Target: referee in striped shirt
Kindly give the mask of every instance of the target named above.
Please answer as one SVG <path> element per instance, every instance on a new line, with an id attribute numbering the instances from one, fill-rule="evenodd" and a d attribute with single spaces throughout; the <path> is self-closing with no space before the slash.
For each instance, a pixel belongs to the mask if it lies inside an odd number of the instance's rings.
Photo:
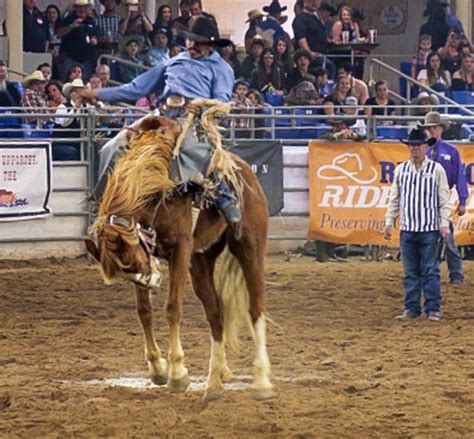
<path id="1" fill-rule="evenodd" d="M 408 141 L 401 141 L 409 147 L 410 159 L 400 164 L 396 168 L 385 219 L 384 235 L 387 240 L 391 239 L 395 219 L 400 215 L 400 247 L 404 270 L 405 312 L 398 319 L 416 319 L 422 314 L 421 299 L 422 291 L 424 295 L 424 310 L 428 320 L 439 321 L 441 308 L 440 275 L 438 256 L 439 238 L 447 239 L 450 233 L 449 222 L 451 211 L 449 200 L 449 188 L 445 171 L 440 164 L 426 158 L 427 142 L 424 131 L 415 128 L 410 134 Z"/>

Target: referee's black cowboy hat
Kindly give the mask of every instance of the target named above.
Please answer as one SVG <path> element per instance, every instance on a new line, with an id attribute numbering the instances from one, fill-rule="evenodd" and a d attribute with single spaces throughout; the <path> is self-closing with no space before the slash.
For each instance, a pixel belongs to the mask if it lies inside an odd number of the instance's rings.
<path id="1" fill-rule="evenodd" d="M 408 145 L 408 146 L 413 145 L 418 145 L 427 144 L 428 142 L 427 136 L 426 136 L 425 132 L 421 129 L 413 129 L 410 133 L 408 140 L 399 139 L 401 143 Z"/>
<path id="2" fill-rule="evenodd" d="M 213 45 L 219 47 L 226 47 L 233 43 L 231 40 L 220 37 L 217 25 L 215 21 L 200 15 L 193 24 L 190 29 L 179 29 L 178 31 L 179 35 L 186 39 L 194 41 L 198 43 Z"/>

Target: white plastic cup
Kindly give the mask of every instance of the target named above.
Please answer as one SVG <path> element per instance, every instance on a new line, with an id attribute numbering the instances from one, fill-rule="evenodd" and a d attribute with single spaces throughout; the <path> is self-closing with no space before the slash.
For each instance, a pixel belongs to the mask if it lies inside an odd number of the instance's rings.
<path id="1" fill-rule="evenodd" d="M 349 43 L 349 39 L 350 35 L 349 31 L 342 31 L 342 42 L 343 44 L 347 44 Z"/>
<path id="2" fill-rule="evenodd" d="M 377 30 L 375 29 L 369 29 L 369 43 L 372 43 L 370 44 L 376 43 L 377 37 Z"/>

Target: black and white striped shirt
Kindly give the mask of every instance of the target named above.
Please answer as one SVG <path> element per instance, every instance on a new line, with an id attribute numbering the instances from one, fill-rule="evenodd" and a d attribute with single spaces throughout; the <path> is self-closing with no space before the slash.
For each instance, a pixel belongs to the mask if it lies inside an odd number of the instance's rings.
<path id="1" fill-rule="evenodd" d="M 436 231 L 443 227 L 448 227 L 451 210 L 449 199 L 449 189 L 445 170 L 437 163 L 426 158 L 418 170 L 411 160 L 404 162 L 397 166 L 391 190 L 386 217 L 386 227 L 393 227 L 396 217 L 400 214 L 400 230 L 412 232 L 425 232 Z"/>

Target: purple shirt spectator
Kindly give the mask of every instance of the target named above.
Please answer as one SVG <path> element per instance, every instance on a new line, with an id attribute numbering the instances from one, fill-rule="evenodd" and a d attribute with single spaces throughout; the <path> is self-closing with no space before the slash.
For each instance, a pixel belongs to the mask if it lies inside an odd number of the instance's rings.
<path id="1" fill-rule="evenodd" d="M 441 140 L 440 140 L 435 144 L 427 149 L 427 157 L 441 164 L 446 173 L 449 187 L 451 190 L 455 184 L 459 199 L 459 205 L 466 206 L 466 201 L 469 195 L 464 171 L 459 152 L 455 147 Z"/>

